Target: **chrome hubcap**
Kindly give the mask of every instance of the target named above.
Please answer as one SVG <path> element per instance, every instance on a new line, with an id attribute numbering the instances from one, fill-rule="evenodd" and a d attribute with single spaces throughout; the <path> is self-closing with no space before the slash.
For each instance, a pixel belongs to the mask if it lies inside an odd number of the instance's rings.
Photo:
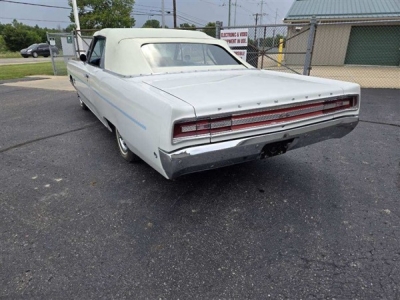
<path id="1" fill-rule="evenodd" d="M 128 151 L 128 147 L 126 145 L 124 141 L 118 132 L 118 139 L 120 147 L 122 151 L 122 152 L 126 153 Z"/>

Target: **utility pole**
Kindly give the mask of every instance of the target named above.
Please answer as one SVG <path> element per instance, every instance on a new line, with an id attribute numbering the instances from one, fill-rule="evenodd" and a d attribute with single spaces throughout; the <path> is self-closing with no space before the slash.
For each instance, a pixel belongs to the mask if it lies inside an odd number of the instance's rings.
<path id="1" fill-rule="evenodd" d="M 174 28 L 177 28 L 177 21 L 176 6 L 176 0 L 173 0 L 173 16 Z"/>
<path id="2" fill-rule="evenodd" d="M 228 27 L 232 26 L 231 25 L 231 1 L 233 0 L 229 0 L 228 9 Z"/>
<path id="3" fill-rule="evenodd" d="M 256 47 L 258 43 L 257 42 L 257 32 L 258 18 L 259 14 L 257 13 L 252 15 L 255 16 L 255 23 L 254 38 L 254 44 Z"/>
<path id="4" fill-rule="evenodd" d="M 82 45 L 83 45 L 81 35 L 80 24 L 79 17 L 76 0 L 72 0 L 73 11 L 76 28 L 77 37 L 76 38 L 78 51 L 77 52 L 77 57 L 79 57 L 81 52 L 83 53 L 85 52 Z"/>
<path id="5" fill-rule="evenodd" d="M 162 28 L 165 28 L 165 11 L 164 4 L 164 0 L 161 0 L 162 12 Z"/>
<path id="6" fill-rule="evenodd" d="M 235 5 L 234 16 L 234 26 L 236 26 L 236 18 L 237 4 L 237 0 L 235 0 L 234 7 Z"/>
<path id="7" fill-rule="evenodd" d="M 260 9 L 260 25 L 262 25 L 262 21 L 263 11 L 263 5 L 264 1 L 262 0 L 261 0 Z"/>
<path id="8" fill-rule="evenodd" d="M 255 16 L 255 27 L 254 40 L 255 46 L 259 47 L 259 44 L 256 39 L 257 31 L 258 19 L 260 16 L 260 20 L 263 15 L 268 15 L 266 14 L 265 13 L 261 15 L 260 13 L 257 13 L 252 15 Z M 260 24 L 261 26 L 261 21 Z"/>
<path id="9" fill-rule="evenodd" d="M 273 32 L 273 36 L 272 47 L 275 47 L 275 41 L 276 27 L 274 27 Z M 278 9 L 276 9 L 275 18 L 275 26 L 277 22 L 278 10 Z"/>

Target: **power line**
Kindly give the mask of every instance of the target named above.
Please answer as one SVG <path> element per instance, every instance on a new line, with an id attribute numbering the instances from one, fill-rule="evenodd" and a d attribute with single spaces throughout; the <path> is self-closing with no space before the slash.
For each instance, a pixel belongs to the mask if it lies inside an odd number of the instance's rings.
<path id="1" fill-rule="evenodd" d="M 161 16 L 161 14 L 153 13 L 131 13 L 131 16 L 136 16 L 134 15 L 141 16 Z"/>
<path id="2" fill-rule="evenodd" d="M 178 13 L 189 18 L 196 20 L 200 22 L 206 22 L 204 23 L 208 22 L 202 19 L 189 14 L 182 11 L 178 11 L 177 9 L 177 13 Z M 136 4 L 135 2 L 134 7 L 138 6 L 152 8 L 156 8 L 158 9 L 156 10 L 161 12 L 161 8 L 157 6 L 146 5 L 138 4 Z M 167 8 L 164 9 L 167 11 L 173 11 L 173 9 Z"/>
<path id="3" fill-rule="evenodd" d="M 215 3 L 204 0 L 199 0 L 202 2 L 203 2 L 216 6 L 221 7 L 221 5 L 215 4 Z"/>
<path id="4" fill-rule="evenodd" d="M 18 21 L 22 20 L 27 21 L 34 21 L 47 22 L 64 23 L 69 23 L 69 24 L 73 22 L 62 21 L 50 20 L 31 19 L 14 18 L 2 17 L 0 17 L 0 19 L 5 19 L 14 20 L 14 19 Z"/>
<path id="5" fill-rule="evenodd" d="M 253 11 L 250 10 L 240 5 L 236 5 L 241 9 L 242 9 L 247 12 L 253 14 Z"/>
<path id="6" fill-rule="evenodd" d="M 53 8 L 66 9 L 71 10 L 71 7 L 54 6 L 52 5 L 38 4 L 32 3 L 22 2 L 7 0 L 0 0 L 0 2 L 5 2 L 9 3 L 25 5 L 38 6 L 42 7 Z"/>
<path id="7" fill-rule="evenodd" d="M 134 6 L 139 6 L 152 8 L 156 8 L 160 9 L 160 7 L 154 6 L 145 5 L 137 4 L 135 2 Z M 164 8 L 167 10 L 173 10 L 169 8 L 168 8 Z"/>
<path id="8" fill-rule="evenodd" d="M 186 18 L 178 14 L 177 17 L 183 21 L 185 22 L 189 22 L 196 25 L 204 27 L 205 25 L 194 21 Z"/>
<path id="9" fill-rule="evenodd" d="M 203 19 L 201 19 L 197 17 L 191 15 L 183 12 L 181 11 L 177 11 L 177 13 L 181 13 L 180 14 L 185 16 L 188 17 L 189 17 L 198 21 L 202 22 L 207 23 L 207 21 Z"/>
<path id="10" fill-rule="evenodd" d="M 130 14 L 133 15 L 138 15 L 157 16 L 162 16 L 161 11 L 162 10 L 155 10 L 145 11 L 140 9 L 136 9 Z M 187 17 L 187 14 L 180 12 L 177 11 L 177 17 L 182 20 L 180 21 L 189 22 L 196 25 L 203 26 L 204 26 L 204 23 L 201 23 L 191 19 Z M 168 13 L 167 15 L 173 15 L 169 13 Z M 204 21 L 205 23 L 207 22 L 205 21 Z"/>

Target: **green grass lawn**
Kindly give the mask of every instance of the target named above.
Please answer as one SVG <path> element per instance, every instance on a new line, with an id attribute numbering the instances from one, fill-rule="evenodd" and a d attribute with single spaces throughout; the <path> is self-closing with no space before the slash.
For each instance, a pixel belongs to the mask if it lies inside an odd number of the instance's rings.
<path id="1" fill-rule="evenodd" d="M 37 75 L 54 75 L 52 66 L 52 62 L 46 62 L 44 63 L 23 64 L 7 65 L 0 65 L 0 80 L 14 79 L 18 78 L 22 78 L 26 76 Z M 66 68 L 64 62 L 62 62 L 62 66 L 60 63 L 60 74 L 57 72 L 58 75 L 66 75 Z"/>

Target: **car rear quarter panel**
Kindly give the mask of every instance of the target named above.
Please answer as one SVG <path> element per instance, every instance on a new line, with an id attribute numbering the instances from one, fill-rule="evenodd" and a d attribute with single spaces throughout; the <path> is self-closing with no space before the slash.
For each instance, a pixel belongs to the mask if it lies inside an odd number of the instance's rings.
<path id="1" fill-rule="evenodd" d="M 195 117 L 194 110 L 192 106 L 173 97 L 146 84 L 144 84 L 140 78 L 130 79 L 126 79 L 106 71 L 100 69 L 91 80 L 91 85 L 94 101 L 100 118 L 106 119 L 114 125 L 119 131 L 131 150 L 159 172 L 164 174 L 158 154 L 158 149 L 161 148 L 167 151 L 171 149 L 171 136 L 173 120 L 183 118 L 191 118 Z"/>

